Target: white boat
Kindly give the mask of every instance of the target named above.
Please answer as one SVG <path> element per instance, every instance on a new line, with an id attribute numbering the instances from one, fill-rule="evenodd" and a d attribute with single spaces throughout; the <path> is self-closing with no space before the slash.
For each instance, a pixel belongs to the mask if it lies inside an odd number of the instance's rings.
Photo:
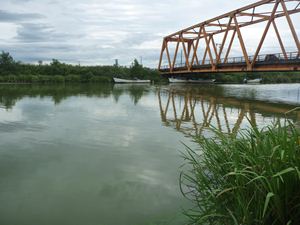
<path id="1" fill-rule="evenodd" d="M 117 83 L 151 83 L 151 80 L 142 80 L 136 79 L 132 80 L 124 79 L 117 78 L 113 78 L 114 82 Z"/>
<path id="2" fill-rule="evenodd" d="M 192 79 L 189 79 L 188 82 L 191 83 L 197 83 L 210 84 L 215 83 L 216 79 L 194 79 L 196 80 Z"/>
<path id="3" fill-rule="evenodd" d="M 250 80 L 246 79 L 245 78 L 244 83 L 249 84 L 259 84 L 263 81 L 262 80 L 261 78 L 256 78 L 258 79 L 254 79 Z"/>
<path id="4" fill-rule="evenodd" d="M 169 78 L 169 82 L 172 83 L 204 83 L 202 84 L 209 83 L 213 83 L 217 80 L 213 79 L 183 79 L 173 78 Z"/>
<path id="5" fill-rule="evenodd" d="M 188 80 L 187 79 L 183 79 L 169 78 L 169 82 L 172 83 L 188 83 Z"/>

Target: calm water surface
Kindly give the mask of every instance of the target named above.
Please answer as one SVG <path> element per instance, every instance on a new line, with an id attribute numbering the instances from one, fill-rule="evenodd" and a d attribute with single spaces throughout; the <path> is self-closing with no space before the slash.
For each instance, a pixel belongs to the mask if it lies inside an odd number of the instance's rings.
<path id="1" fill-rule="evenodd" d="M 298 106 L 300 102 L 299 96 L 300 84 L 292 85 L 226 85 L 222 86 L 176 85 L 158 87 L 154 86 L 106 85 L 57 86 L 0 85 L 0 224 L 37 225 L 103 225 L 184 224 L 187 220 L 182 214 L 182 208 L 188 209 L 192 205 L 180 195 L 179 180 L 180 167 L 184 162 L 180 155 L 184 148 L 181 141 L 194 148 L 197 146 L 191 141 L 194 135 L 212 135 L 207 126 L 214 126 L 226 133 L 233 133 L 249 125 L 249 120 L 261 127 L 285 118 L 284 113 Z M 290 113 L 287 118 L 295 122 L 300 119 L 300 113 Z"/>

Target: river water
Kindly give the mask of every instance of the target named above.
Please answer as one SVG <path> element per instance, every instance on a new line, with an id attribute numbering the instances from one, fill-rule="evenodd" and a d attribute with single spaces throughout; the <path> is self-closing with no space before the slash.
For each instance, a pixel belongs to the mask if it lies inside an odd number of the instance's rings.
<path id="1" fill-rule="evenodd" d="M 284 120 L 286 116 L 290 121 L 297 122 L 300 118 L 300 114 L 296 112 L 285 115 L 286 112 L 300 105 L 300 84 L 280 85 L 219 85 L 212 86 L 190 85 L 171 85 L 161 86 L 139 85 L 79 85 L 57 86 L 17 85 L 0 85 L 0 225 L 11 225 L 152 225 L 156 224 L 183 225 L 187 220 L 182 210 L 191 207 L 191 203 L 182 197 L 179 186 L 179 175 L 184 161 L 181 155 L 185 150 L 183 143 L 197 149 L 192 137 L 196 135 L 203 135 L 209 137 L 212 133 L 208 127 L 212 126 L 227 133 L 235 133 L 248 126 L 250 121 L 260 127 Z"/>

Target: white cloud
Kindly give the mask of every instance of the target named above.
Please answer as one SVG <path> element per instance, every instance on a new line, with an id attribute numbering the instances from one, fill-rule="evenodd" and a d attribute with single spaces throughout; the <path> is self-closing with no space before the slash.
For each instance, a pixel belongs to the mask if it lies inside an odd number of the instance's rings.
<path id="1" fill-rule="evenodd" d="M 4 42 L 13 38 L 17 35 L 17 25 L 16 25 L 12 23 L 0 23 L 1 36 L 0 39 L 1 42 Z"/>

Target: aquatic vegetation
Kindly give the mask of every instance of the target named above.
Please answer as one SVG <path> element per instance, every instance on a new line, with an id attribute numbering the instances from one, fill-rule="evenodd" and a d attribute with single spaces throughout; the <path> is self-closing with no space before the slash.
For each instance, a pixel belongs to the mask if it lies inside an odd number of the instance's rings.
<path id="1" fill-rule="evenodd" d="M 188 164 L 183 168 L 189 168 L 181 174 L 181 189 L 184 195 L 196 203 L 194 208 L 186 212 L 193 224 L 214 224 L 219 225 L 230 224 L 257 225 L 261 224 L 284 225 L 300 224 L 300 156 L 299 133 L 293 125 L 286 122 L 285 126 L 279 124 L 259 130 L 255 127 L 240 132 L 237 138 L 214 130 L 216 137 L 211 139 L 201 138 L 197 138 L 200 148 L 198 152 L 188 148 L 184 156 Z"/>

